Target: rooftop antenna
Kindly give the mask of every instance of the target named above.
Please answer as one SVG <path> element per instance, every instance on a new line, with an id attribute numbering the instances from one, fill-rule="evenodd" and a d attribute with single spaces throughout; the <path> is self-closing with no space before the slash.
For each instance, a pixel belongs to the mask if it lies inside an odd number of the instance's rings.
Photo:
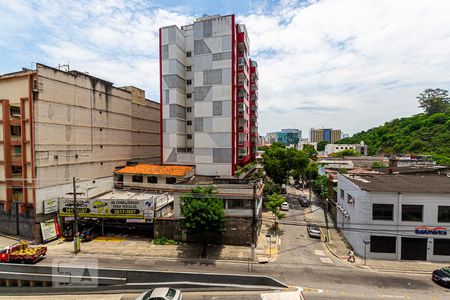
<path id="1" fill-rule="evenodd" d="M 69 72 L 70 71 L 70 67 L 69 62 L 66 64 L 62 64 L 64 65 L 58 64 L 58 69 L 61 70 L 61 68 L 65 68 L 64 69 L 65 72 Z"/>

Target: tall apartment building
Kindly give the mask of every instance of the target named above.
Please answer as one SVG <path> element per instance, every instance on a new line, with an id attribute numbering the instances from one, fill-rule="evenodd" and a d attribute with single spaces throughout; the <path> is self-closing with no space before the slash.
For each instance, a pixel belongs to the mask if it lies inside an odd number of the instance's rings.
<path id="1" fill-rule="evenodd" d="M 245 164 L 252 159 L 252 147 L 257 144 L 251 142 L 252 133 L 257 136 L 257 66 L 255 61 L 253 73 L 249 56 L 249 40 L 245 25 L 236 24 L 234 15 L 221 16 L 217 15 L 197 19 L 191 24 L 178 28 L 176 25 L 160 28 L 160 70 L 161 120 L 162 125 L 161 142 L 161 156 L 163 164 L 174 164 L 195 165 L 197 175 L 233 175 L 237 164 Z M 254 123 L 249 122 L 253 117 Z"/>
<path id="2" fill-rule="evenodd" d="M 88 198 L 110 190 L 113 186 L 113 174 L 116 167 L 126 165 L 127 161 L 160 162 L 160 139 L 159 104 L 145 99 L 144 91 L 134 87 L 115 88 L 110 82 L 76 71 L 67 72 L 38 64 L 35 69 L 0 75 L 0 232 L 19 235 L 40 240 L 39 224 L 53 219 L 56 214 L 58 198 L 72 191 L 72 176 L 77 178 L 78 192 L 85 193 L 78 198 Z"/>
<path id="3" fill-rule="evenodd" d="M 342 133 L 342 131 L 338 129 L 330 129 L 318 128 L 311 128 L 310 133 L 310 141 L 314 143 L 317 143 L 322 141 L 326 141 L 329 143 L 333 143 L 341 139 Z"/>

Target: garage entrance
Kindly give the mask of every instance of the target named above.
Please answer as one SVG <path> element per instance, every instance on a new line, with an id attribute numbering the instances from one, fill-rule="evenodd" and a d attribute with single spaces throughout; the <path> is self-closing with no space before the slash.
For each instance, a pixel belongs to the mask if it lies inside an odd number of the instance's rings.
<path id="1" fill-rule="evenodd" d="M 410 238 L 402 237 L 401 240 L 401 259 L 404 260 L 426 260 L 427 258 L 427 238 Z"/>

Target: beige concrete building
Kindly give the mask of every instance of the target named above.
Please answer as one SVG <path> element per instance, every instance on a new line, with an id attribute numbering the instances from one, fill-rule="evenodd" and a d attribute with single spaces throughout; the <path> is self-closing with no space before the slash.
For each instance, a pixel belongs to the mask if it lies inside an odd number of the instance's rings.
<path id="1" fill-rule="evenodd" d="M 77 178 L 78 192 L 84 193 L 81 197 L 91 197 L 105 192 L 113 188 L 113 174 L 116 167 L 126 165 L 128 161 L 153 162 L 160 162 L 160 119 L 159 104 L 145 99 L 145 92 L 135 87 L 115 88 L 112 83 L 81 72 L 73 71 L 66 72 L 37 63 L 36 70 L 26 70 L 0 76 L 0 231 L 40 239 L 39 224 L 54 217 L 58 207 L 53 205 L 57 199 L 72 191 L 72 176 Z"/>
<path id="2" fill-rule="evenodd" d="M 342 132 L 340 129 L 322 128 L 311 128 L 310 133 L 310 142 L 314 143 L 318 143 L 322 141 L 326 141 L 329 143 L 334 143 L 342 138 Z"/>

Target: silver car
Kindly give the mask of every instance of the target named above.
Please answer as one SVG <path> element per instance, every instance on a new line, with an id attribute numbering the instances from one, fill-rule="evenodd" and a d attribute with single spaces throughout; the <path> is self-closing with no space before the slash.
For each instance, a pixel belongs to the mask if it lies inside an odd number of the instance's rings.
<path id="1" fill-rule="evenodd" d="M 310 237 L 319 238 L 321 237 L 321 232 L 320 227 L 316 224 L 312 223 L 308 223 L 307 226 L 307 230 Z"/>
<path id="2" fill-rule="evenodd" d="M 138 300 L 182 300 L 182 296 L 180 291 L 175 289 L 162 287 L 160 288 L 155 288 L 143 293 L 135 299 Z"/>

